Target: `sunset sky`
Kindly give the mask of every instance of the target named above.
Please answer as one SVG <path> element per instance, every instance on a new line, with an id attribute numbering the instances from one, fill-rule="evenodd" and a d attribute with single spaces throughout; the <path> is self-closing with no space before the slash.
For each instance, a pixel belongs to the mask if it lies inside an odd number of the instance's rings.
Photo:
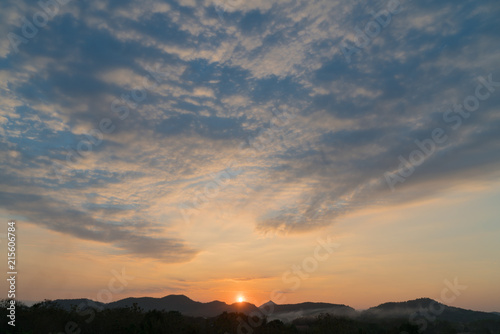
<path id="1" fill-rule="evenodd" d="M 149 1 L 109 0 L 94 1 L 42 0 L 44 7 L 33 1 L 5 0 L 0 15 L 0 221 L 1 270 L 7 272 L 6 222 L 17 220 L 18 300 L 34 301 L 46 299 L 87 298 L 106 301 L 130 297 L 182 294 L 201 302 L 219 300 L 234 304 L 240 297 L 258 306 L 271 299 L 280 304 L 313 301 L 345 304 L 361 310 L 385 302 L 427 297 L 439 300 L 452 294 L 449 285 L 457 281 L 462 288 L 447 305 L 500 313 L 500 4 L 497 0 L 473 1 L 389 0 L 385 1 L 321 0 L 181 0 Z M 6 296 L 7 284 L 2 279 L 1 293 Z"/>

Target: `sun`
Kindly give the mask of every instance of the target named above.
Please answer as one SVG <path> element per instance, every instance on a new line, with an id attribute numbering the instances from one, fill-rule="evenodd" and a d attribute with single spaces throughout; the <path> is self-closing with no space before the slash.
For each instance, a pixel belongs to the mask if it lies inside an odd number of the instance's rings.
<path id="1" fill-rule="evenodd" d="M 237 302 L 241 302 L 239 303 L 244 302 L 244 300 L 245 300 L 243 296 L 238 296 L 237 300 L 239 301 Z"/>

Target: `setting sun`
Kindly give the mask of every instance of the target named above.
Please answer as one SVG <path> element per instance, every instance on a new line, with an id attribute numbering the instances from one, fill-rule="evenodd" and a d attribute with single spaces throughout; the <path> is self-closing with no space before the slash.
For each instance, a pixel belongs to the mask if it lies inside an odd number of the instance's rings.
<path id="1" fill-rule="evenodd" d="M 239 296 L 237 299 L 239 303 L 240 301 L 240 303 L 244 301 L 244 297 L 243 296 Z"/>

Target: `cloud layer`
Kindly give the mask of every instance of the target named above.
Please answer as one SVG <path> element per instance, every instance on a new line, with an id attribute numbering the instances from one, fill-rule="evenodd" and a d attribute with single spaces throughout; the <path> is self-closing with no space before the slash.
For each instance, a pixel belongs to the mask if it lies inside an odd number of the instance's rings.
<path id="1" fill-rule="evenodd" d="M 415 200 L 446 189 L 465 179 L 472 182 L 498 178 L 500 135 L 500 87 L 494 84 L 479 91 L 492 93 L 467 118 L 452 108 L 474 94 L 483 77 L 500 83 L 499 54 L 500 7 L 496 1 L 379 1 L 369 4 L 359 1 L 163 1 L 73 1 L 57 5 L 57 12 L 30 38 L 25 36 L 42 8 L 27 2 L 7 1 L 0 15 L 0 86 L 1 206 L 16 217 L 67 234 L 108 244 L 119 252 L 171 262 L 187 262 L 204 250 L 187 240 L 186 224 L 198 224 L 199 217 L 217 210 L 255 213 L 255 233 L 301 233 L 328 226 L 345 215 L 372 205 L 385 205 Z M 387 184 L 386 173 L 397 173 L 401 156 L 408 159 L 419 141 L 429 139 L 438 127 L 448 136 L 393 192 Z M 398 3 L 390 22 L 347 60 L 341 45 L 359 45 L 359 32 L 378 20 L 376 14 Z M 25 39 L 14 47 L 12 34 Z"/>

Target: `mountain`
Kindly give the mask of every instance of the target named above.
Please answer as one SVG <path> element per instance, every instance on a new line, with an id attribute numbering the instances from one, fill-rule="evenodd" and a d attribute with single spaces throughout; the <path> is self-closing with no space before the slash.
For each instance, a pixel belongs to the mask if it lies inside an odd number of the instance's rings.
<path id="1" fill-rule="evenodd" d="M 83 298 L 81 299 L 60 299 L 49 302 L 51 304 L 61 308 L 65 310 L 71 310 L 72 307 L 78 307 L 78 310 L 83 310 L 89 307 L 95 308 L 96 309 L 101 310 L 105 308 L 106 304 L 99 302 L 93 301 L 89 299 L 85 299 Z"/>
<path id="2" fill-rule="evenodd" d="M 385 303 L 362 312 L 361 313 L 362 318 L 411 318 L 415 320 L 424 318 L 441 320 L 453 322 L 461 322 L 465 323 L 474 321 L 487 320 L 500 320 L 500 316 L 496 314 L 492 313 L 476 311 L 453 307 L 443 304 L 429 298 L 422 298 L 404 302 L 393 302 Z"/>
<path id="3" fill-rule="evenodd" d="M 105 304 L 85 299 L 55 300 L 51 303 L 66 310 L 70 310 L 74 306 L 83 305 L 83 310 L 87 307 L 91 307 L 99 309 L 108 309 L 132 307 L 136 306 L 145 311 L 157 310 L 172 311 L 177 311 L 185 315 L 191 316 L 212 317 L 216 316 L 224 312 L 229 312 L 252 314 L 250 313 L 260 314 L 259 309 L 254 305 L 246 302 L 236 303 L 229 305 L 223 302 L 218 301 L 214 301 L 207 303 L 203 303 L 192 300 L 186 296 L 182 295 L 170 295 L 162 298 L 143 297 L 139 298 L 128 298 Z"/>
<path id="4" fill-rule="evenodd" d="M 319 303 L 308 302 L 296 304 L 276 304 L 270 301 L 258 307 L 264 314 L 268 315 L 269 320 L 279 319 L 286 322 L 301 317 L 314 317 L 322 313 L 327 313 L 338 316 L 345 316 L 352 317 L 357 314 L 356 310 L 351 307 L 341 304 Z"/>
<path id="5" fill-rule="evenodd" d="M 234 303 L 230 305 L 219 301 L 214 301 L 207 303 L 203 303 L 191 300 L 191 299 L 183 295 L 171 295 L 161 298 L 153 298 L 149 297 L 137 298 L 128 298 L 107 304 L 106 308 L 114 308 L 133 307 L 134 303 L 139 307 L 145 311 L 156 310 L 177 311 L 185 315 L 192 316 L 211 317 L 216 316 L 224 312 L 239 312 L 247 314 L 254 312 L 259 312 L 258 308 L 254 305 L 246 302 L 240 303 Z"/>
<path id="6" fill-rule="evenodd" d="M 139 307 L 145 311 L 155 310 L 176 311 L 183 313 L 187 310 L 197 309 L 201 303 L 192 300 L 186 296 L 182 295 L 170 295 L 162 298 L 143 297 L 139 298 L 128 298 L 120 300 L 107 304 L 107 308 L 116 308 L 133 307 L 134 303 Z"/>
<path id="7" fill-rule="evenodd" d="M 284 322 L 290 322 L 295 319 L 302 318 L 313 318 L 321 314 L 330 314 L 336 316 L 345 316 L 360 319 L 403 319 L 415 321 L 424 318 L 431 320 L 442 320 L 457 323 L 466 323 L 485 320 L 500 323 L 500 314 L 493 312 L 489 313 L 469 310 L 448 306 L 428 298 L 423 298 L 402 302 L 391 302 L 382 304 L 364 311 L 357 311 L 351 307 L 341 304 L 320 303 L 308 302 L 296 304 L 277 304 L 270 301 L 258 307 L 250 303 L 245 302 L 229 304 L 219 301 L 205 303 L 194 301 L 183 295 L 169 295 L 161 298 L 144 297 L 140 298 L 127 298 L 106 304 L 86 299 L 55 300 L 50 303 L 66 310 L 79 306 L 79 310 L 91 307 L 99 310 L 129 307 L 137 307 L 145 311 L 156 310 L 177 311 L 187 316 L 202 317 L 216 317 L 224 312 L 233 313 L 244 313 L 248 315 L 265 315 L 270 320 L 278 319 Z"/>

